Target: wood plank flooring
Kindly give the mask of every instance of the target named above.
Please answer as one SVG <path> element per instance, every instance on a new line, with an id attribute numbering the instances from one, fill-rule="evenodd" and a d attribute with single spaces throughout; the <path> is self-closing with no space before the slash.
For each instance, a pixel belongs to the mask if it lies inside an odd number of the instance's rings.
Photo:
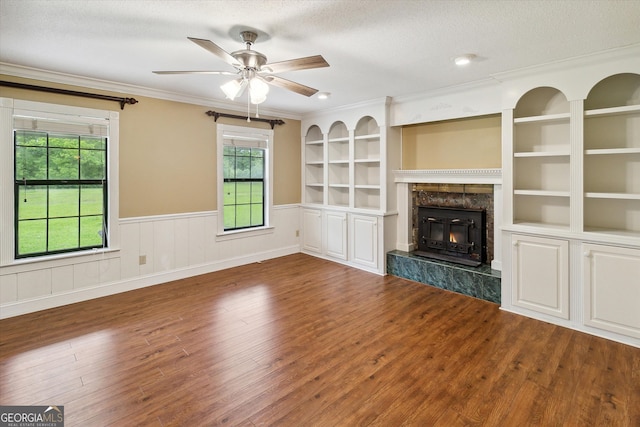
<path id="1" fill-rule="evenodd" d="M 0 321 L 0 405 L 64 405 L 67 426 L 403 426 L 640 426 L 640 349 L 501 311 L 497 305 L 391 276 L 382 277 L 309 256 L 298 254 Z"/>

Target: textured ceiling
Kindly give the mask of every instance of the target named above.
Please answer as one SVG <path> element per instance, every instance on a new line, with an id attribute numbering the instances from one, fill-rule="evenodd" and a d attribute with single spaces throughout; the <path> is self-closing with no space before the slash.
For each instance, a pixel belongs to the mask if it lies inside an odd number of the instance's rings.
<path id="1" fill-rule="evenodd" d="M 0 0 L 0 62 L 82 76 L 220 101 L 225 97 L 219 87 L 229 76 L 205 75 L 154 75 L 151 70 L 234 70 L 212 54 L 187 40 L 187 36 L 211 40 L 229 52 L 244 48 L 239 36 L 240 29 L 257 29 L 260 35 L 253 48 L 267 56 L 270 62 L 320 54 L 331 64 L 329 68 L 281 73 L 282 77 L 332 93 L 328 101 L 310 98 L 273 87 L 262 109 L 298 114 L 388 96 L 402 96 L 490 78 L 493 74 L 640 43 L 640 1 L 591 0 L 515 1 L 452 0 L 332 1 L 310 0 L 193 1 L 109 0 Z M 452 60 L 465 52 L 477 55 L 476 61 L 465 68 L 456 67 Z M 247 100 L 230 104 L 241 110 Z"/>

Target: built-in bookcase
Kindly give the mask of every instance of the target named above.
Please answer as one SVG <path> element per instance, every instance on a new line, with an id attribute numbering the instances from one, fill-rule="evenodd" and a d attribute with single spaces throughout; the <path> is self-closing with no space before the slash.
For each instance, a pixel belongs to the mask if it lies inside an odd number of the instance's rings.
<path id="1" fill-rule="evenodd" d="M 640 74 L 619 74 L 603 80 L 592 89 L 584 103 L 584 231 L 596 233 L 640 237 Z"/>
<path id="2" fill-rule="evenodd" d="M 520 99 L 514 111 L 513 128 L 513 223 L 530 226 L 560 228 L 570 229 L 570 158 L 571 150 L 569 102 L 561 92 L 553 88 L 543 87 L 531 90 Z"/>
<path id="3" fill-rule="evenodd" d="M 589 68 L 578 68 L 573 80 L 568 74 L 554 71 L 547 76 L 558 86 L 527 89 L 529 82 L 514 80 L 511 88 L 524 94 L 512 102 L 515 108 L 503 110 L 503 173 L 505 190 L 503 245 L 512 249 L 503 253 L 502 304 L 504 309 L 640 346 L 640 314 L 637 303 L 640 287 L 637 279 L 640 267 L 640 73 L 611 74 L 607 77 L 591 74 L 591 79 L 583 79 Z"/>
<path id="4" fill-rule="evenodd" d="M 386 169 L 387 160 L 386 135 L 387 129 L 382 127 L 374 117 L 366 115 L 359 118 L 351 131 L 343 121 L 333 121 L 325 135 L 317 125 L 310 126 L 304 138 L 305 156 L 304 163 L 305 175 L 304 190 L 306 204 L 323 204 L 334 207 L 351 208 L 366 211 L 384 212 L 391 206 L 395 208 L 395 200 L 387 199 L 387 185 L 390 174 Z M 393 155 L 394 165 L 399 168 L 398 156 Z M 393 150 L 400 151 L 395 146 Z"/>
<path id="5" fill-rule="evenodd" d="M 381 173 L 380 128 L 375 119 L 367 116 L 360 119 L 356 127 L 354 137 L 354 207 L 364 209 L 370 209 L 379 210 L 381 205 L 380 201 L 381 189 Z"/>
<path id="6" fill-rule="evenodd" d="M 304 147 L 303 172 L 303 217 L 302 239 L 304 252 L 330 259 L 380 274 L 386 274 L 386 253 L 395 247 L 397 224 L 397 200 L 392 171 L 400 168 L 400 129 L 388 126 L 390 98 L 381 99 L 311 115 L 302 120 L 302 138 Z"/>
<path id="7" fill-rule="evenodd" d="M 313 126 L 309 128 L 304 140 L 304 165 L 305 183 L 304 192 L 306 203 L 315 204 L 324 204 L 324 174 L 325 170 L 324 151 L 324 136 L 318 126 Z"/>
<path id="8" fill-rule="evenodd" d="M 346 126 L 343 122 L 336 122 L 331 127 L 328 134 L 327 146 L 328 154 L 328 204 L 335 206 L 348 207 L 350 200 L 350 143 L 349 132 Z"/>

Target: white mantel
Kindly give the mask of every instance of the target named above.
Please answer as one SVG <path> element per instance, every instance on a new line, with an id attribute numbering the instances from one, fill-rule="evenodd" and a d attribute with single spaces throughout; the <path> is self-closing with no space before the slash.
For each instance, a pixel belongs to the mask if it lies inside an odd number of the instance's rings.
<path id="1" fill-rule="evenodd" d="M 431 169 L 429 170 L 397 170 L 393 171 L 394 177 L 394 182 L 399 183 L 439 183 L 462 184 L 487 184 L 502 185 L 502 176 L 501 169 Z"/>
<path id="2" fill-rule="evenodd" d="M 396 249 L 403 251 L 410 252 L 414 250 L 412 239 L 412 192 L 411 185 L 415 183 L 458 184 L 492 184 L 494 189 L 494 258 L 491 262 L 491 267 L 496 270 L 501 270 L 501 261 L 502 257 L 500 233 L 502 222 L 503 201 L 502 194 L 502 174 L 501 169 L 436 169 L 432 170 L 393 170 L 394 180 L 397 188 L 398 226 Z"/>

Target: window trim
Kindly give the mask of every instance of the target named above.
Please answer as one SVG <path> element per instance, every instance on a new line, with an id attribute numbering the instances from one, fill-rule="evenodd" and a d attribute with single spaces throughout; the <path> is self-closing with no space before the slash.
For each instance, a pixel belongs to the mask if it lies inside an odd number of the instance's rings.
<path id="1" fill-rule="evenodd" d="M 0 185 L 0 226 L 4 230 L 0 245 L 0 266 L 38 262 L 66 257 L 73 257 L 102 252 L 111 252 L 118 250 L 120 243 L 119 234 L 119 199 L 118 195 L 119 183 L 118 163 L 119 145 L 119 115 L 117 111 L 102 110 L 22 100 L 10 98 L 0 98 Z M 87 250 L 83 249 L 75 251 L 37 256 L 16 258 L 15 251 L 14 170 L 14 156 L 13 121 L 15 115 L 22 115 L 26 113 L 37 117 L 54 120 L 66 120 L 76 123 L 83 123 L 89 125 L 99 122 L 108 124 L 109 130 L 107 149 L 107 197 L 108 247 Z"/>
<path id="2" fill-rule="evenodd" d="M 273 203 L 273 130 L 222 124 L 216 124 L 217 130 L 216 149 L 217 181 L 217 240 L 224 240 L 263 234 L 274 231 L 271 225 Z M 223 161 L 224 155 L 223 153 L 225 137 L 230 137 L 255 141 L 260 140 L 265 141 L 265 169 L 264 186 L 265 190 L 264 199 L 264 225 L 260 226 L 229 230 L 224 230 L 224 192 Z"/>

